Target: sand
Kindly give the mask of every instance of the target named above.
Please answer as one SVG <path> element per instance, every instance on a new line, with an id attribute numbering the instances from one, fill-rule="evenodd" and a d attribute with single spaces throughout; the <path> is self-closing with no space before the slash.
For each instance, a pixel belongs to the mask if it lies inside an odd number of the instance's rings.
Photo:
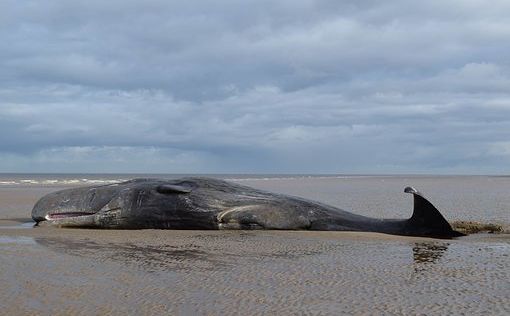
<path id="1" fill-rule="evenodd" d="M 30 228 L 14 221 L 0 221 L 1 268 L 0 273 L 2 312 L 7 315 L 28 314 L 140 314 L 223 315 L 275 313 L 282 314 L 320 314 L 327 315 L 350 314 L 364 315 L 386 313 L 399 315 L 420 314 L 470 314 L 504 315 L 510 313 L 510 257 L 510 235 L 477 235 L 457 240 L 439 240 L 393 236 L 371 233 L 267 231 L 178 231 L 148 230 L 128 231 L 43 228 Z"/>
<path id="2" fill-rule="evenodd" d="M 380 315 L 510 315 L 510 234 L 476 234 L 453 240 L 405 237 L 371 233 L 284 231 L 207 231 L 62 229 L 49 227 L 32 227 L 28 217 L 31 206 L 42 195 L 59 187 L 31 187 L 27 188 L 1 188 L 0 194 L 0 314 L 11 315 L 116 315 L 135 314 L 158 315 L 250 315 L 267 314 L 290 315 Z"/>

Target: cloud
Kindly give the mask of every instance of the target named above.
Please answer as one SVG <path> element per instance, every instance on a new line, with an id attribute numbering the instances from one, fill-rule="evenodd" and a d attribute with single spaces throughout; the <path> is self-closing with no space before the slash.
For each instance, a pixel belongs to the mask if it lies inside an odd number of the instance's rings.
<path id="1" fill-rule="evenodd" d="M 30 2 L 4 1 L 0 11 L 0 171 L 53 171 L 178 172 L 307 172 L 383 173 L 400 172 L 465 173 L 505 173 L 510 158 L 497 152 L 498 144 L 506 144 L 510 136 L 510 70 L 506 55 L 509 50 L 510 25 L 504 13 L 510 8 L 506 1 L 495 1 L 489 6 L 480 1 L 454 2 L 429 1 L 411 5 L 407 2 L 345 1 L 226 1 L 220 2 L 168 1 L 116 1 Z"/>

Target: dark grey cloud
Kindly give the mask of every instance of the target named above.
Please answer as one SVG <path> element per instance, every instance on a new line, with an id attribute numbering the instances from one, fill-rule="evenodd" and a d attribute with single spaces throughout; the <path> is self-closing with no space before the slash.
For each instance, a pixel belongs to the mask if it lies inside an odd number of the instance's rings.
<path id="1" fill-rule="evenodd" d="M 510 66 L 507 56 L 510 49 L 510 23 L 507 18 L 510 5 L 507 1 L 495 1 L 488 5 L 481 1 L 429 1 L 420 3 L 368 1 L 127 1 L 3 1 L 0 7 L 0 171 L 235 172 L 357 172 L 505 173 L 510 159 Z"/>

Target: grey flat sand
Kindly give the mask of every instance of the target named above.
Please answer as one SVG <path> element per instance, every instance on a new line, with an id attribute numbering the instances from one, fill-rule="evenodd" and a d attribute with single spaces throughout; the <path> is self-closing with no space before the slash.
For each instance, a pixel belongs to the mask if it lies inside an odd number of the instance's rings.
<path id="1" fill-rule="evenodd" d="M 373 233 L 343 232 L 265 231 L 107 230 L 37 228 L 33 229 L 4 229 L 0 227 L 1 275 L 0 301 L 5 314 L 143 314 L 225 315 L 274 313 L 283 314 L 380 314 L 407 315 L 412 314 L 445 315 L 477 314 L 504 315 L 510 311 L 509 268 L 510 240 L 508 235 L 474 235 L 457 240 L 444 240 L 395 236 Z"/>

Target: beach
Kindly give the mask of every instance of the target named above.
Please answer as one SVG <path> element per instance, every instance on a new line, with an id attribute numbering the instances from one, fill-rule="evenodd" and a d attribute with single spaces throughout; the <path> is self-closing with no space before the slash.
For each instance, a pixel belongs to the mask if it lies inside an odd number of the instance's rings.
<path id="1" fill-rule="evenodd" d="M 468 220 L 501 225 L 505 232 L 496 234 L 480 233 L 450 240 L 395 236 L 375 233 L 288 231 L 206 231 L 62 229 L 47 227 L 33 227 L 29 219 L 31 207 L 44 194 L 63 188 L 123 180 L 134 175 L 40 175 L 4 175 L 0 180 L 0 278 L 1 314 L 12 315 L 35 314 L 115 314 L 232 315 L 244 314 L 369 315 L 389 314 L 394 315 L 507 315 L 510 310 L 510 234 L 506 233 L 509 222 L 510 177 L 371 176 L 247 176 L 225 175 L 219 177 L 261 189 L 309 198 L 364 215 L 376 217 L 405 218 L 411 216 L 412 198 L 402 192 L 405 185 L 411 185 L 423 192 L 440 210 L 448 220 Z"/>

